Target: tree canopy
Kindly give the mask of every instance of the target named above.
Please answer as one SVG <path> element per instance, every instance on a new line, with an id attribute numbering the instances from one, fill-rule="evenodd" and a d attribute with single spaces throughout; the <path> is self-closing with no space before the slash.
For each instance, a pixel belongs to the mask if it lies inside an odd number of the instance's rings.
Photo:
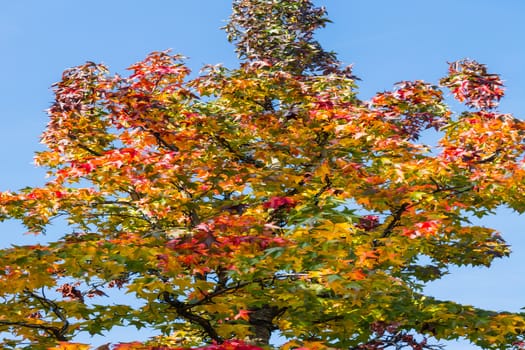
<path id="1" fill-rule="evenodd" d="M 41 138 L 47 149 L 36 154 L 36 163 L 48 170 L 49 180 L 45 186 L 0 193 L 0 220 L 20 220 L 31 233 L 43 233 L 55 219 L 67 223 L 63 237 L 50 243 L 0 249 L 0 332 L 4 333 L 3 348 L 86 349 L 90 346 L 74 342 L 77 333 L 102 334 L 116 326 L 156 328 L 162 335 L 144 343 L 114 343 L 113 349 L 257 349 L 269 346 L 271 334 L 277 332 L 285 339 L 282 349 L 439 349 L 438 340 L 464 338 L 485 349 L 522 348 L 525 329 L 525 314 L 485 310 L 423 295 L 424 284 L 442 277 L 452 265 L 490 266 L 494 259 L 507 256 L 511 250 L 497 231 L 470 223 L 469 218 L 490 216 L 500 205 L 525 212 L 524 122 L 497 109 L 504 90 L 501 78 L 476 61 L 463 60 L 449 64 L 448 74 L 438 82 L 404 81 L 364 102 L 357 97 L 357 78 L 313 38 L 314 31 L 329 22 L 324 9 L 315 7 L 310 0 L 233 0 L 233 13 L 225 29 L 241 60 L 238 68 L 208 65 L 200 75 L 192 78 L 182 56 L 157 51 L 129 67 L 129 76 L 111 74 L 106 66 L 91 62 L 66 70 L 54 88 L 55 100 L 49 110 L 49 123 Z M 463 112 L 453 113 L 445 100 L 447 91 L 466 106 Z M 429 134 L 439 139 L 435 145 L 425 144 Z"/>

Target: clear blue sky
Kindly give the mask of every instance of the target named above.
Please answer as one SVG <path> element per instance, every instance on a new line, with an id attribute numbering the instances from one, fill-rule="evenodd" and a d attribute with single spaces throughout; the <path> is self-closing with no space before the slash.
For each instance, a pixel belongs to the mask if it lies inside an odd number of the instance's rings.
<path id="1" fill-rule="evenodd" d="M 52 101 L 50 85 L 59 80 L 63 69 L 90 60 L 107 64 L 112 71 L 123 72 L 124 68 L 144 57 L 148 52 L 169 49 L 190 57 L 189 65 L 196 72 L 205 63 L 221 63 L 234 68 L 237 59 L 220 28 L 230 13 L 230 0 L 179 0 L 121 1 L 21 0 L 3 2 L 0 12 L 0 118 L 0 190 L 13 189 L 44 183 L 43 171 L 32 166 L 33 151 L 40 149 L 38 138 L 47 121 L 44 111 Z M 507 85 L 507 94 L 500 109 L 522 119 L 525 115 L 525 45 L 522 37 L 525 32 L 525 0 L 448 0 L 432 1 L 410 0 L 317 0 L 316 4 L 326 6 L 333 23 L 319 33 L 318 38 L 325 48 L 336 51 L 342 61 L 354 64 L 355 72 L 361 79 L 361 97 L 365 99 L 377 91 L 388 89 L 397 81 L 419 79 L 435 82 L 447 71 L 446 62 L 468 57 L 488 65 L 490 71 L 500 73 Z M 502 209 L 495 217 L 482 221 L 486 225 L 499 229 L 515 251 L 511 258 L 499 261 L 490 269 L 459 268 L 444 279 L 429 286 L 427 292 L 437 297 L 497 310 L 517 311 L 525 305 L 523 269 L 525 265 L 525 219 Z M 0 245 L 27 243 L 35 238 L 23 236 L 21 227 L 11 223 L 0 224 Z M 455 344 L 448 349 L 472 349 L 467 345 Z"/>

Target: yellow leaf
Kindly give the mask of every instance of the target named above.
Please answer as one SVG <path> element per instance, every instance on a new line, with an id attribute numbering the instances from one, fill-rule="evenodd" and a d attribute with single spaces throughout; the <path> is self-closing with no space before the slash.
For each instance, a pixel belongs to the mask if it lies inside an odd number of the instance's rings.
<path id="1" fill-rule="evenodd" d="M 59 345 L 55 347 L 51 348 L 48 349 L 50 350 L 87 350 L 91 347 L 88 345 L 79 343 L 59 342 Z"/>

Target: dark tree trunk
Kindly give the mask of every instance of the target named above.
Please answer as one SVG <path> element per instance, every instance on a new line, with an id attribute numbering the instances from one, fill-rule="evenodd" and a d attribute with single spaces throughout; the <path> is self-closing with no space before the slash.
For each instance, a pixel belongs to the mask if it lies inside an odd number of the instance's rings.
<path id="1" fill-rule="evenodd" d="M 277 328 L 273 323 L 273 319 L 277 316 L 282 313 L 283 310 L 276 307 L 268 306 L 264 306 L 264 307 L 252 309 L 249 318 L 249 322 L 252 327 L 253 335 L 250 340 L 255 344 L 267 345 L 269 343 L 272 331 L 276 330 Z"/>

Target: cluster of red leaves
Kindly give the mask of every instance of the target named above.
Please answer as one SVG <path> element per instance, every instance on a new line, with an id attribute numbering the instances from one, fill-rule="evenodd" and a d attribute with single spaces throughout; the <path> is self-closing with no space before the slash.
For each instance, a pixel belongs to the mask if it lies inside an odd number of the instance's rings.
<path id="1" fill-rule="evenodd" d="M 445 124 L 449 115 L 444 108 L 440 108 L 443 99 L 441 90 L 436 86 L 417 80 L 419 81 L 405 81 L 397 83 L 395 91 L 380 93 L 371 99 L 372 106 L 383 120 L 390 121 L 401 135 L 414 140 L 418 138 L 422 130 L 432 128 L 437 129 Z"/>
<path id="2" fill-rule="evenodd" d="M 470 107 L 478 109 L 491 109 L 497 107 L 499 101 L 504 94 L 503 83 L 498 74 L 489 74 L 485 65 L 479 63 L 471 60 L 466 59 L 449 64 L 449 76 L 443 79 L 439 82 L 450 89 L 455 98 Z"/>
<path id="3" fill-rule="evenodd" d="M 289 197 L 273 196 L 275 197 L 271 197 L 268 201 L 263 204 L 263 207 L 267 209 L 272 209 L 276 210 L 281 209 L 288 209 L 292 208 L 296 205 L 296 201 Z"/>
<path id="4" fill-rule="evenodd" d="M 69 298 L 72 300 L 77 300 L 83 302 L 84 298 L 80 290 L 76 288 L 79 284 L 72 284 L 66 283 L 55 290 L 59 292 L 60 292 L 64 298 Z"/>
<path id="5" fill-rule="evenodd" d="M 371 325 L 371 330 L 376 334 L 376 338 L 365 344 L 360 345 L 357 349 L 364 350 L 382 350 L 394 346 L 398 349 L 403 348 L 410 348 L 413 350 L 420 350 L 432 348 L 428 346 L 426 337 L 419 341 L 412 335 L 402 331 L 399 332 L 400 324 L 394 323 L 388 324 L 384 322 L 376 322 Z"/>
<path id="6" fill-rule="evenodd" d="M 251 221 L 242 216 L 234 215 L 218 216 L 214 222 L 198 224 L 194 231 L 190 234 L 171 239 L 166 243 L 166 247 L 175 252 L 174 258 L 178 260 L 183 266 L 201 266 L 200 269 L 206 269 L 207 263 L 207 259 L 218 258 L 225 261 L 229 261 L 237 251 L 247 246 L 258 249 L 263 250 L 270 247 L 283 246 L 288 243 L 284 238 L 272 234 L 272 231 L 268 230 L 259 235 L 247 234 L 246 231 L 250 227 L 247 223 L 243 224 L 243 220 L 247 220 L 252 225 Z M 161 266 L 165 266 L 172 257 L 164 254 L 157 256 Z"/>
<path id="7" fill-rule="evenodd" d="M 121 289 L 125 284 L 129 282 L 127 279 L 121 278 L 120 279 L 116 279 L 109 282 L 108 285 L 109 288 L 114 288 Z"/>
<path id="8" fill-rule="evenodd" d="M 33 312 L 28 315 L 27 318 L 32 319 L 41 319 L 42 317 L 42 313 L 39 311 L 35 312 Z"/>
<path id="9" fill-rule="evenodd" d="M 410 238 L 414 238 L 430 236 L 435 234 L 439 226 L 439 221 L 435 220 L 431 220 L 429 221 L 421 222 L 414 224 L 414 228 L 405 228 L 402 234 Z"/>
<path id="10" fill-rule="evenodd" d="M 517 350 L 521 350 L 525 349 L 525 341 L 517 341 L 519 342 L 515 342 L 512 344 Z"/>
<path id="11" fill-rule="evenodd" d="M 368 231 L 372 230 L 380 225 L 379 218 L 378 216 L 374 215 L 365 215 L 360 218 L 358 224 L 355 226 L 366 231 Z"/>

